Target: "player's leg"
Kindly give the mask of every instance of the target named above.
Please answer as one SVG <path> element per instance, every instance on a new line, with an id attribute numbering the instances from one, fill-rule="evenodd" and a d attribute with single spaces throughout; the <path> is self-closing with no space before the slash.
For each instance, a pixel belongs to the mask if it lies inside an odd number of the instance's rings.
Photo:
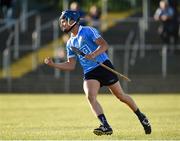
<path id="1" fill-rule="evenodd" d="M 138 117 L 140 121 L 144 128 L 146 134 L 150 134 L 151 132 L 151 127 L 149 122 L 145 115 L 142 113 L 140 111 L 133 99 L 128 95 L 124 93 L 120 84 L 119 81 L 114 84 L 109 86 L 108 86 L 112 94 L 113 94 L 122 102 L 128 105 Z"/>
<path id="2" fill-rule="evenodd" d="M 96 116 L 97 116 L 100 121 L 102 125 L 99 126 L 101 127 L 94 129 L 93 133 L 94 132 L 97 135 L 108 135 L 112 134 L 113 131 L 112 130 L 106 119 L 105 114 L 104 116 L 103 110 L 101 106 L 97 100 L 97 95 L 100 88 L 100 85 L 99 81 L 92 79 L 88 80 L 84 80 L 84 82 L 83 87 L 88 101 L 92 110 L 95 115 Z"/>
<path id="3" fill-rule="evenodd" d="M 100 105 L 96 99 L 100 86 L 99 82 L 96 80 L 90 79 L 92 80 L 85 80 L 83 84 L 84 91 L 86 95 L 86 96 L 91 108 L 95 115 L 99 115 L 103 113 L 102 107 Z"/>
<path id="4" fill-rule="evenodd" d="M 123 87 L 121 87 L 119 82 L 117 82 L 114 84 L 109 86 L 109 88 L 112 94 L 113 94 L 121 101 L 125 103 L 134 111 L 136 111 L 138 109 L 136 103 L 134 101 L 129 95 L 125 94 L 122 88 Z"/>

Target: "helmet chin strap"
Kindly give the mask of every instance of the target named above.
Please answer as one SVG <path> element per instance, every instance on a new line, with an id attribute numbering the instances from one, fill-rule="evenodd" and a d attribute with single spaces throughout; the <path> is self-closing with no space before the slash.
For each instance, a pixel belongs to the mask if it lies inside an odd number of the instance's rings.
<path id="1" fill-rule="evenodd" d="M 72 26 L 77 23 L 76 22 L 75 20 L 71 25 L 70 23 L 70 19 L 68 19 L 68 25 L 71 26 Z"/>
<path id="2" fill-rule="evenodd" d="M 70 20 L 68 20 L 68 25 L 71 26 L 70 29 L 66 30 L 67 29 L 62 30 L 66 33 L 70 32 L 72 29 L 77 23 L 75 20 L 72 24 L 70 24 Z"/>

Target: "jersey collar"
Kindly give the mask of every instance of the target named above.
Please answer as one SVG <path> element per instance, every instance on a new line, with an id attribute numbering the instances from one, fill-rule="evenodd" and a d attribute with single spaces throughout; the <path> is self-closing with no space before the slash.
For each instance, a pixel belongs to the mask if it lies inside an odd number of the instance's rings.
<path id="1" fill-rule="evenodd" d="M 78 32 L 76 36 L 74 36 L 71 34 L 72 39 L 73 38 L 76 38 L 79 34 L 82 28 L 81 24 L 80 26 L 79 24 Z"/>

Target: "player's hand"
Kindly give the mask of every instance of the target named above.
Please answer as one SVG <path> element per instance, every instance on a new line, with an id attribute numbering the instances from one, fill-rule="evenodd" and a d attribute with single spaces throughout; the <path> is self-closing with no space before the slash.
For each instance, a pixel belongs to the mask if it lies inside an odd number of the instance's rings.
<path id="1" fill-rule="evenodd" d="M 54 63 L 50 57 L 46 57 L 44 60 L 44 63 L 48 65 L 52 65 Z"/>
<path id="2" fill-rule="evenodd" d="M 161 20 L 163 21 L 167 21 L 168 20 L 168 16 L 163 15 L 162 17 L 161 15 Z"/>
<path id="3" fill-rule="evenodd" d="M 86 55 L 85 54 L 85 58 L 91 60 L 95 58 L 96 57 L 95 53 L 91 53 Z"/>

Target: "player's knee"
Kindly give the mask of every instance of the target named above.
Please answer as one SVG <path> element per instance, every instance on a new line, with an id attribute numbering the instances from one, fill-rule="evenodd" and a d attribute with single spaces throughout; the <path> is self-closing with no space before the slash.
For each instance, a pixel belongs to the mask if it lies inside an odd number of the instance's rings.
<path id="1" fill-rule="evenodd" d="M 86 96 L 87 100 L 91 103 L 94 103 L 96 100 L 95 96 L 91 95 L 93 94 L 89 94 Z"/>
<path id="2" fill-rule="evenodd" d="M 124 94 L 119 94 L 115 96 L 122 102 L 125 102 L 125 98 Z"/>

